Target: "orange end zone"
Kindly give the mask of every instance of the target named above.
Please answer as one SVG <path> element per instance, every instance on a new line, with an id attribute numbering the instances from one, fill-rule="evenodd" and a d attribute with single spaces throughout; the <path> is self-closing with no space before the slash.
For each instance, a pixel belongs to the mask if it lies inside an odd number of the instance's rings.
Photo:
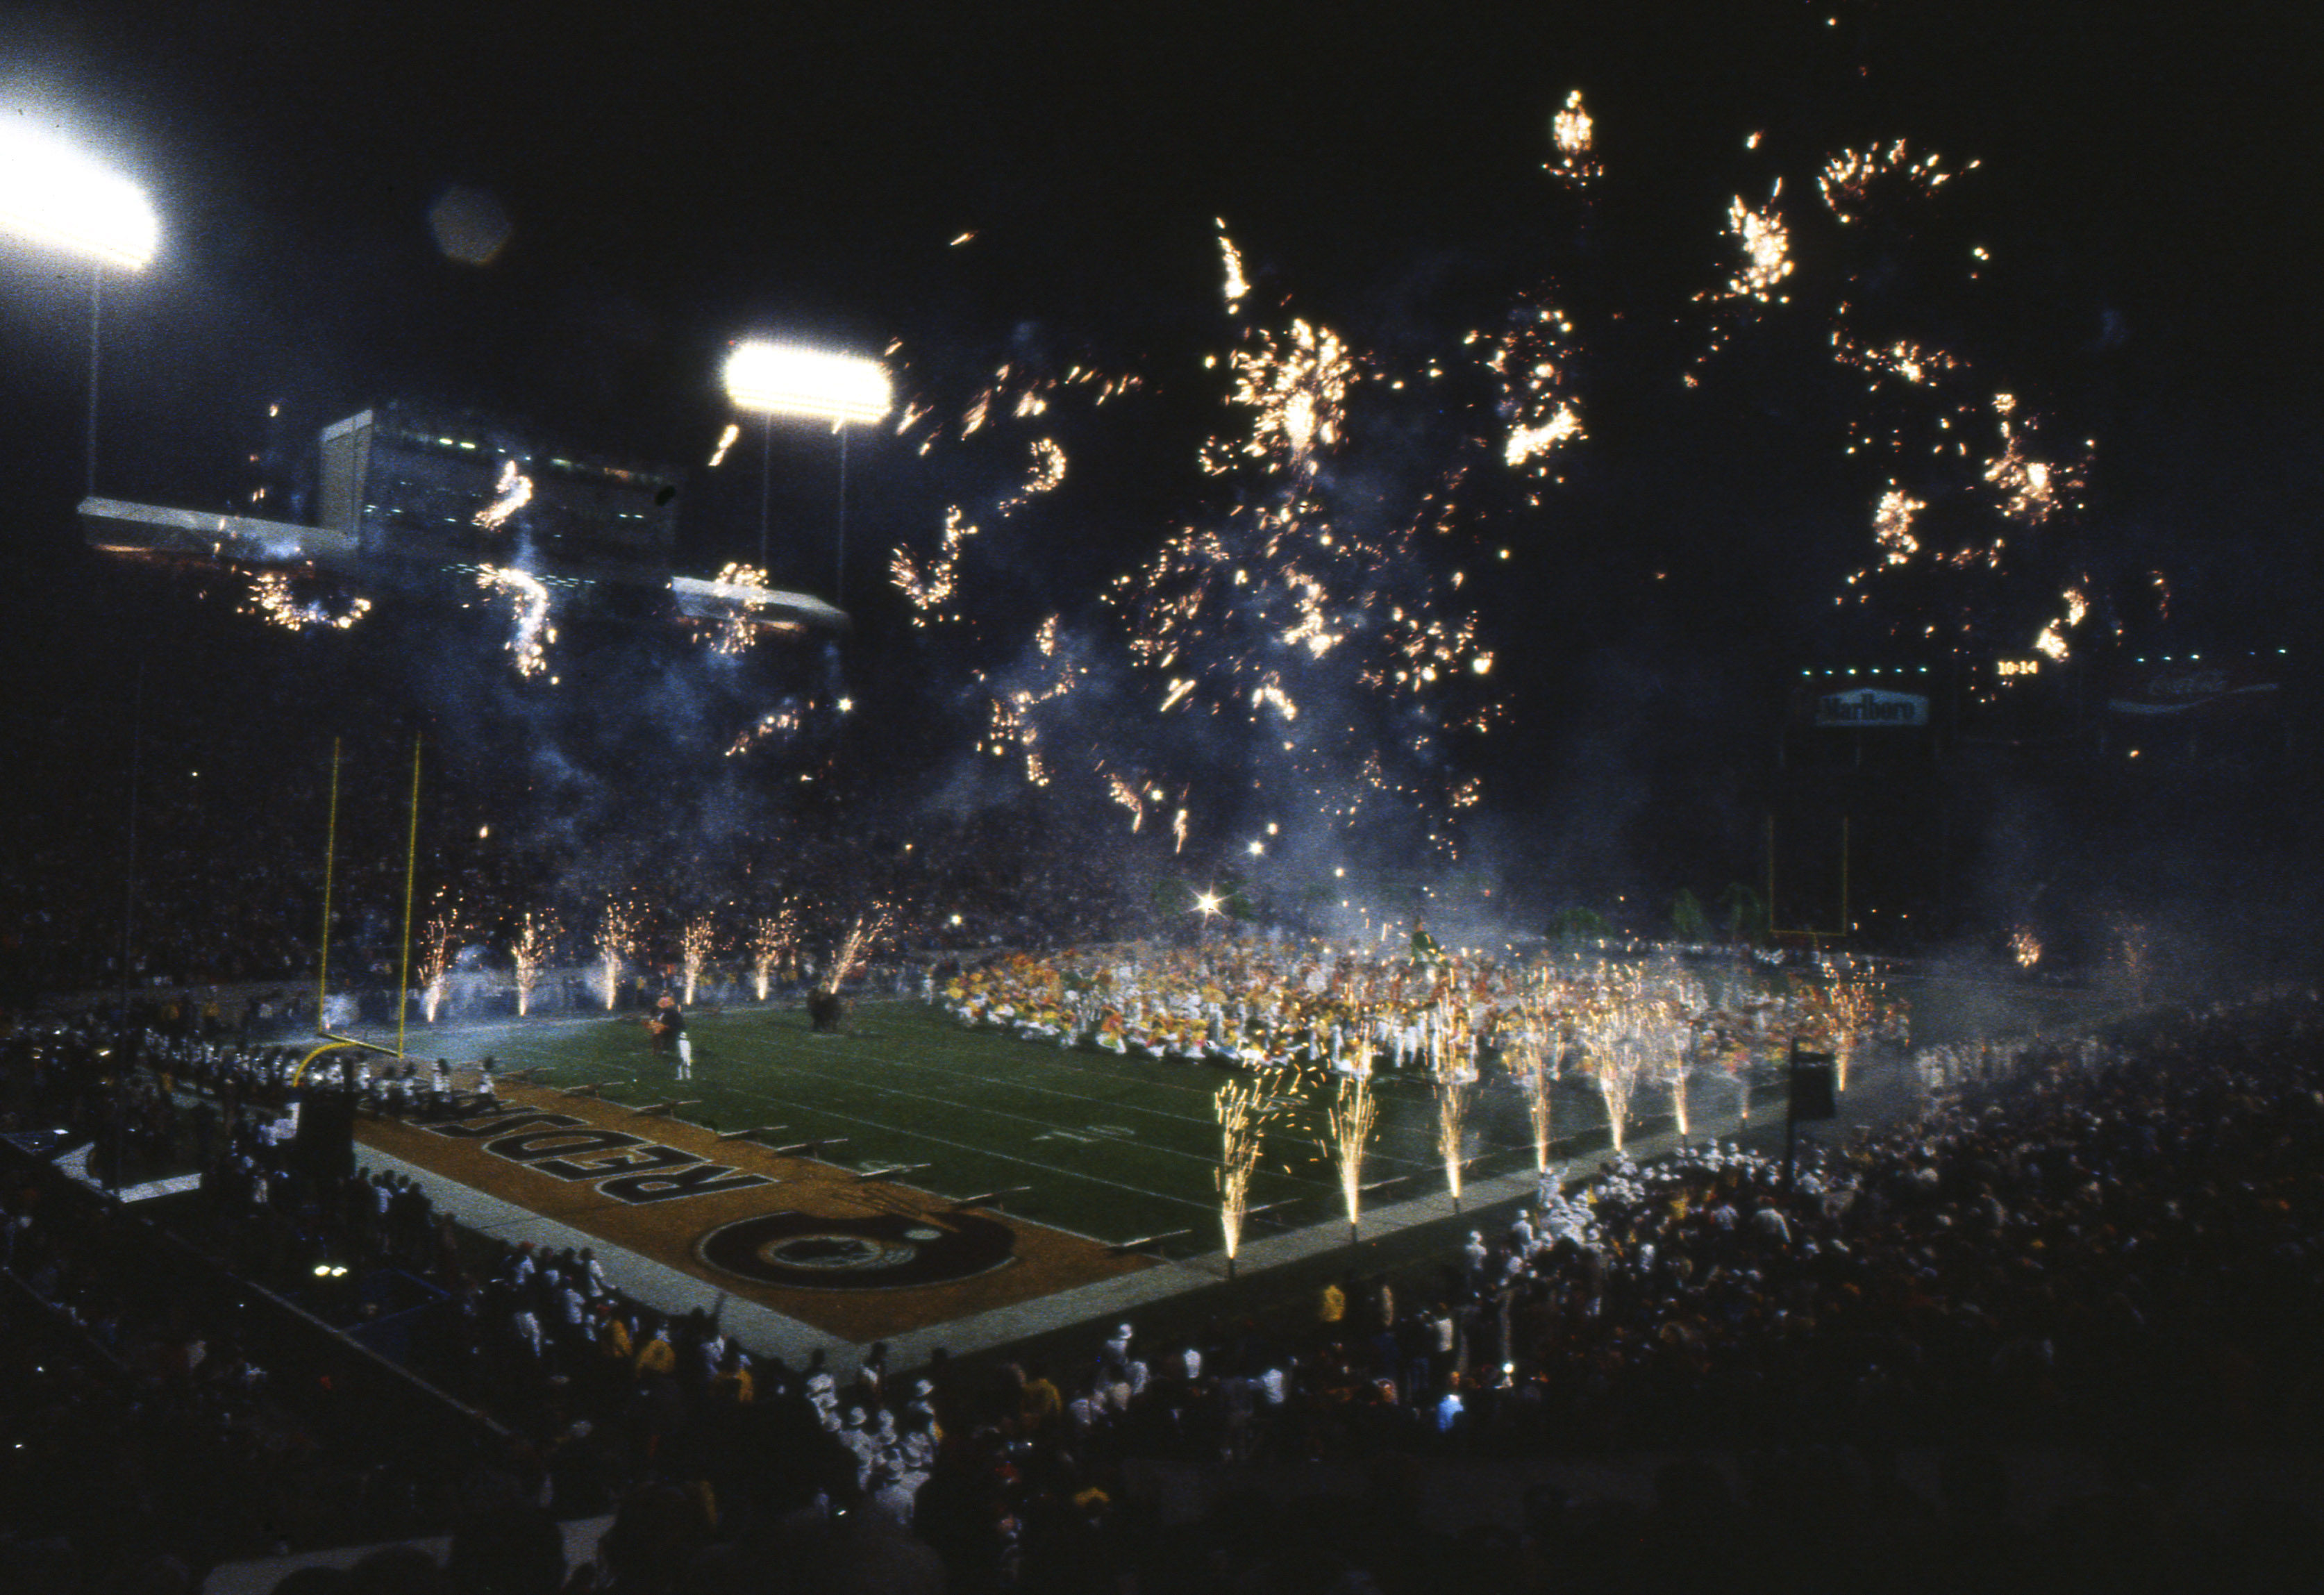
<path id="1" fill-rule="evenodd" d="M 359 1119 L 358 1142 L 686 1273 L 820 1331 L 860 1345 L 1149 1267 L 1149 1259 L 1117 1254 L 1100 1242 L 982 1209 L 957 1209 L 943 1197 L 805 1158 L 780 1156 L 746 1140 L 725 1140 L 700 1127 L 549 1089 L 509 1084 L 495 1111 L 428 1123 Z"/>

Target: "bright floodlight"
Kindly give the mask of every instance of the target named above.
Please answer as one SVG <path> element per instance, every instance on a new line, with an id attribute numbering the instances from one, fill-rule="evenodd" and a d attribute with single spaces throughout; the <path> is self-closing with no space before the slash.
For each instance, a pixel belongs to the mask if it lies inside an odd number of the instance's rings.
<path id="1" fill-rule="evenodd" d="M 117 266 L 138 270 L 152 261 L 158 244 L 158 221 L 143 190 L 85 155 L 28 127 L 22 112 L 0 111 L 0 228 L 41 238 Z"/>
<path id="2" fill-rule="evenodd" d="M 768 413 L 829 419 L 836 425 L 872 423 L 885 418 L 891 406 L 891 388 L 885 370 L 875 361 L 817 351 L 792 345 L 752 342 L 737 346 L 725 365 L 724 381 L 729 399 L 739 408 Z"/>

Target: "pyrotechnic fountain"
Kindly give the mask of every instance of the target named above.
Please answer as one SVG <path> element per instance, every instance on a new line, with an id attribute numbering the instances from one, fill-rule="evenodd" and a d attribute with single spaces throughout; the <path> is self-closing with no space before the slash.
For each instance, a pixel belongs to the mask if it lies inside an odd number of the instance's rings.
<path id="1" fill-rule="evenodd" d="M 556 943 L 558 929 L 554 917 L 544 912 L 527 911 L 512 948 L 516 991 L 517 1015 L 526 1016 L 541 971 Z"/>
<path id="2" fill-rule="evenodd" d="M 1279 1083 L 1274 1074 L 1264 1073 L 1222 1083 L 1213 1095 L 1214 1113 L 1222 1133 L 1222 1157 L 1215 1176 L 1220 1197 L 1222 1238 L 1231 1277 L 1233 1271 L 1249 1209 L 1250 1186 L 1261 1154 L 1266 1126 L 1282 1109 Z"/>
<path id="3" fill-rule="evenodd" d="M 1475 1070 L 1470 1066 L 1464 1048 L 1441 1044 L 1434 1048 L 1434 1089 L 1436 1111 L 1435 1144 L 1444 1172 L 1447 1190 L 1457 1211 L 1462 1196 L 1465 1129 L 1476 1080 Z"/>
<path id="4" fill-rule="evenodd" d="M 760 916 L 752 926 L 751 944 L 756 995 L 761 1003 L 769 1000 L 772 970 L 789 956 L 797 940 L 797 915 L 794 908 L 786 905 L 774 914 Z"/>
<path id="5" fill-rule="evenodd" d="M 704 912 L 689 919 L 681 932 L 680 945 L 683 978 L 683 1004 L 693 1006 L 703 973 L 716 945 L 716 928 L 713 917 Z"/>
<path id="6" fill-rule="evenodd" d="M 1554 1121 L 1554 1093 L 1563 1064 L 1562 1019 L 1553 972 L 1547 965 L 1530 970 L 1520 998 L 1520 1028 L 1515 1043 L 1503 1056 L 1525 1096 L 1537 1174 L 1549 1170 Z"/>
<path id="7" fill-rule="evenodd" d="M 456 899 L 447 902 L 440 890 L 423 935 L 420 968 L 424 1020 L 434 1024 L 441 1006 L 454 953 L 454 939 L 459 931 L 459 911 Z"/>
<path id="8" fill-rule="evenodd" d="M 1881 988 L 1870 976 L 1836 963 L 1828 963 L 1825 968 L 1824 1008 L 1830 1022 L 1831 1046 L 1835 1060 L 1834 1081 L 1836 1090 L 1845 1091 L 1850 1061 L 1858 1045 L 1877 1022 Z"/>
<path id="9" fill-rule="evenodd" d="M 1334 1099 L 1326 1108 L 1328 1151 L 1337 1173 L 1352 1240 L 1358 1236 L 1360 1213 L 1364 1156 L 1377 1122 L 1378 1106 L 1369 1068 L 1360 1065 L 1356 1072 L 1338 1077 Z"/>
<path id="10" fill-rule="evenodd" d="M 608 1012 L 618 1007 L 619 983 L 626 962 L 637 945 L 637 928 L 634 915 L 627 906 L 610 899 L 604 911 L 597 937 L 602 997 Z"/>
<path id="11" fill-rule="evenodd" d="M 820 988 L 826 995 L 836 996 L 847 980 L 852 978 L 890 927 L 893 917 L 891 908 L 881 903 L 859 915 L 839 944 Z"/>
<path id="12" fill-rule="evenodd" d="M 1647 1056 L 1637 1033 L 1636 1017 L 1618 1002 L 1591 1015 L 1582 1025 L 1583 1066 L 1597 1087 L 1607 1113 L 1613 1150 L 1623 1151 L 1634 1094 L 1647 1068 Z"/>

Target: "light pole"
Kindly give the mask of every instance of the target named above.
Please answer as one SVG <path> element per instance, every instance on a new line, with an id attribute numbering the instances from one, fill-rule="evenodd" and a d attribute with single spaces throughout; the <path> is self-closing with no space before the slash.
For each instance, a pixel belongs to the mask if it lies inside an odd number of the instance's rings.
<path id="1" fill-rule="evenodd" d="M 769 449 L 772 419 L 777 415 L 829 421 L 840 438 L 839 485 L 836 522 L 834 604 L 843 603 L 845 552 L 847 427 L 882 420 L 893 404 L 890 381 L 885 370 L 875 361 L 781 343 L 753 341 L 738 345 L 728 358 L 724 375 L 728 399 L 739 409 L 760 413 L 762 424 L 762 475 L 760 532 L 760 567 L 766 569 L 768 551 Z"/>
<path id="2" fill-rule="evenodd" d="M 41 241 L 89 260 L 89 348 L 84 492 L 93 497 L 96 483 L 103 276 L 107 264 L 138 271 L 152 260 L 159 240 L 159 224 L 143 190 L 88 156 L 38 130 L 22 107 L 0 107 L 0 230 Z M 141 647 L 133 719 L 121 974 L 123 1022 L 126 1026 L 132 962 L 144 661 Z M 115 1187 L 119 1185 L 119 1141 L 116 1138 Z"/>
<path id="3" fill-rule="evenodd" d="M 143 190 L 82 152 L 34 129 L 24 111 L 0 112 L 0 228 L 59 246 L 90 260 L 89 364 L 85 488 L 91 494 L 95 489 L 103 274 L 107 264 L 139 271 L 152 260 L 158 244 L 159 223 Z"/>

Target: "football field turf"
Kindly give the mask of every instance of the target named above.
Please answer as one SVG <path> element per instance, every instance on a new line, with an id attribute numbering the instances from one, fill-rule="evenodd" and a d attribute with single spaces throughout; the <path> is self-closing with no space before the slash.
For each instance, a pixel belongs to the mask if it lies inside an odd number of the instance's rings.
<path id="1" fill-rule="evenodd" d="M 603 1083 L 604 1099 L 633 1105 L 683 1099 L 675 1117 L 720 1131 L 777 1126 L 757 1139 L 772 1146 L 819 1143 L 809 1155 L 858 1172 L 909 1168 L 897 1181 L 954 1200 L 1006 1192 L 1000 1203 L 1010 1215 L 1115 1244 L 1167 1236 L 1155 1249 L 1176 1256 L 1218 1250 L 1220 1133 L 1213 1094 L 1235 1074 L 1215 1066 L 1065 1048 L 963 1027 L 938 1009 L 904 1001 L 862 1003 L 849 1035 L 815 1035 L 801 1010 L 754 1007 L 688 1010 L 695 1056 L 693 1080 L 676 1082 L 672 1059 L 652 1054 L 640 1015 L 568 1014 L 415 1030 L 410 1051 L 469 1064 L 485 1055 L 553 1088 Z M 1269 1129 L 1250 1197 L 1252 1237 L 1342 1216 L 1338 1177 L 1321 1144 L 1325 1086 L 1311 1081 Z M 1368 1205 L 1443 1187 L 1434 1097 L 1422 1077 L 1381 1074 L 1379 1122 L 1363 1166 Z M 1464 1144 L 1471 1178 L 1530 1166 L 1533 1155 L 1522 1100 L 1489 1072 L 1470 1111 Z M 1561 1149 L 1569 1155 L 1604 1144 L 1603 1117 L 1589 1096 L 1567 1091 L 1557 1101 Z M 1732 1087 L 1703 1089 L 1702 1109 L 1729 1113 Z"/>

